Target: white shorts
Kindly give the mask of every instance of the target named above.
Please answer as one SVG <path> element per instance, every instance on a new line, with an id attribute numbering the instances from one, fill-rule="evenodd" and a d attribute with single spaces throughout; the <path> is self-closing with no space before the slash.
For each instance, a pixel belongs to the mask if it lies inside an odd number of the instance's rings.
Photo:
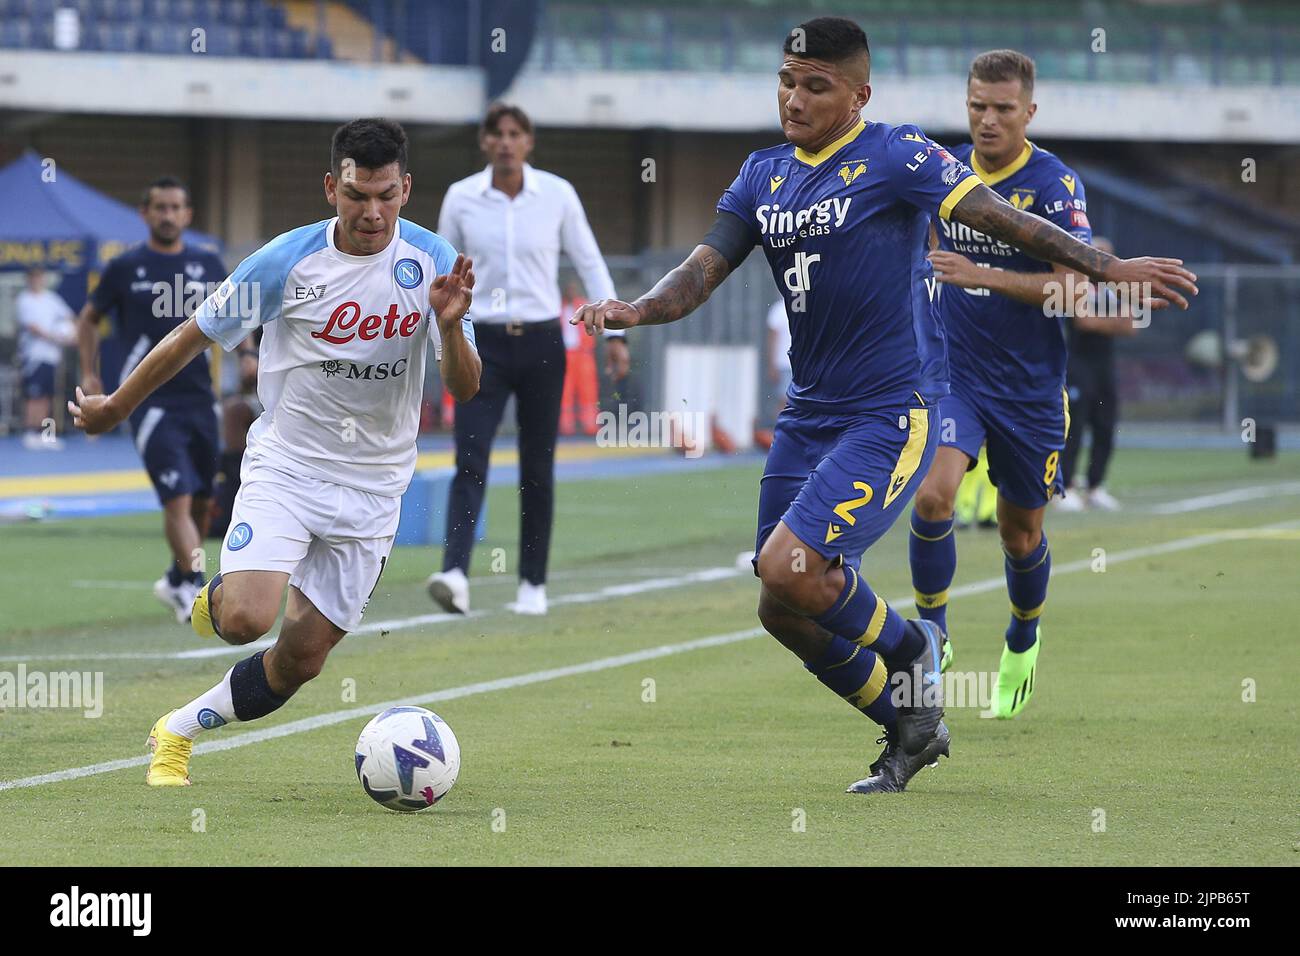
<path id="1" fill-rule="evenodd" d="M 377 495 L 310 477 L 293 475 L 261 462 L 244 466 L 241 484 L 233 505 L 229 528 L 221 549 L 220 569 L 223 574 L 247 570 L 269 570 L 290 573 L 290 584 L 300 590 L 327 619 L 344 631 L 356 630 L 392 549 L 400 511 L 400 498 Z"/>

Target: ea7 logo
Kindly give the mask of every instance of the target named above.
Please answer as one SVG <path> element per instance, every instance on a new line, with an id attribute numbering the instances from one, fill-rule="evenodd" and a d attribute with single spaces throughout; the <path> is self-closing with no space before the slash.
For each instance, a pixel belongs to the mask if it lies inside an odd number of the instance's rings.
<path id="1" fill-rule="evenodd" d="M 68 893 L 56 893 L 51 898 L 50 925 L 54 927 L 130 927 L 134 936 L 148 936 L 151 931 L 151 893 L 82 893 L 77 885 L 73 885 Z"/>
<path id="2" fill-rule="evenodd" d="M 295 286 L 295 299 L 302 300 L 318 299 L 324 296 L 326 289 L 326 284 L 322 284 L 314 286 Z"/>

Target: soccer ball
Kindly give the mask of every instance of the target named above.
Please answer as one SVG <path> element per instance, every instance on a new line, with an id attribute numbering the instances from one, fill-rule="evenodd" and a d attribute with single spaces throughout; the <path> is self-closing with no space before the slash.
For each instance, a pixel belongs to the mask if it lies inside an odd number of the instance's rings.
<path id="1" fill-rule="evenodd" d="M 419 811 L 436 803 L 454 786 L 460 769 L 460 749 L 456 737 L 445 721 L 433 712 L 416 706 L 397 706 L 378 714 L 363 729 L 356 744 L 355 761 L 357 776 L 366 793 L 375 801 L 393 810 L 404 812 Z"/>

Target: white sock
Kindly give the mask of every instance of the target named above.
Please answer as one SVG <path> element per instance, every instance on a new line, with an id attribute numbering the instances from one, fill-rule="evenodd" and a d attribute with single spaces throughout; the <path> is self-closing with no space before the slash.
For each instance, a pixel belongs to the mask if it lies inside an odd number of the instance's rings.
<path id="1" fill-rule="evenodd" d="M 167 721 L 166 730 L 192 740 L 202 730 L 216 728 L 237 720 L 232 703 L 231 681 L 232 667 L 218 684 L 194 700 L 175 711 Z"/>

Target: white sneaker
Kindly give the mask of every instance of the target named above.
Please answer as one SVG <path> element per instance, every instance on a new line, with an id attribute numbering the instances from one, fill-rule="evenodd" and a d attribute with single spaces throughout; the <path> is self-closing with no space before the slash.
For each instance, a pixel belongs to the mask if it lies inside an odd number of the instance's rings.
<path id="1" fill-rule="evenodd" d="M 1121 509 L 1121 504 L 1100 485 L 1090 491 L 1088 495 L 1088 502 L 1090 506 L 1099 508 L 1106 511 L 1117 511 Z"/>
<path id="2" fill-rule="evenodd" d="M 463 570 L 454 568 L 448 571 L 435 573 L 427 579 L 426 590 L 432 600 L 449 613 L 467 614 L 470 608 L 469 581 Z"/>
<path id="3" fill-rule="evenodd" d="M 547 614 L 548 607 L 545 589 L 545 585 L 534 585 L 526 581 L 520 581 L 517 593 L 517 601 L 507 605 L 509 610 L 522 615 L 542 616 Z"/>
<path id="4" fill-rule="evenodd" d="M 153 592 L 156 598 L 175 613 L 177 622 L 182 624 L 189 623 L 193 601 L 199 590 L 199 586 L 189 581 L 184 581 L 178 586 L 174 588 L 170 585 L 166 575 L 153 584 Z"/>

